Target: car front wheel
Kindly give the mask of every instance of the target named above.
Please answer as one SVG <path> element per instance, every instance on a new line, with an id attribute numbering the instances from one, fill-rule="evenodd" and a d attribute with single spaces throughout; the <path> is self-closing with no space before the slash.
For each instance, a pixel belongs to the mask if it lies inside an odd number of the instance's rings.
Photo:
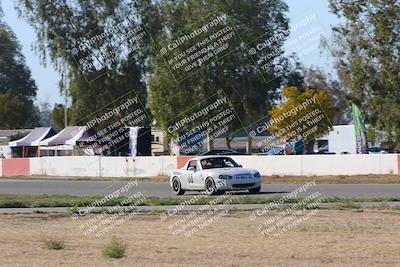
<path id="1" fill-rule="evenodd" d="M 205 188 L 208 195 L 216 195 L 218 193 L 213 179 L 211 178 L 207 178 L 205 182 Z"/>
<path id="2" fill-rule="evenodd" d="M 249 189 L 249 192 L 255 194 L 255 193 L 259 193 L 261 188 L 262 187 L 256 187 L 258 188 Z"/>
<path id="3" fill-rule="evenodd" d="M 183 195 L 185 192 L 186 191 L 182 189 L 180 180 L 176 177 L 174 177 L 172 181 L 172 188 L 175 194 L 178 195 Z"/>

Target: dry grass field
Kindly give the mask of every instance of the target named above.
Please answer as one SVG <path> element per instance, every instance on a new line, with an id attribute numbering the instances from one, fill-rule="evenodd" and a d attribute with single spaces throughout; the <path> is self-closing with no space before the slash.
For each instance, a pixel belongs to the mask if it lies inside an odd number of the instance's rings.
<path id="1" fill-rule="evenodd" d="M 276 237 L 263 237 L 258 230 L 256 223 L 249 220 L 249 212 L 238 212 L 226 215 L 189 237 L 180 234 L 174 235 L 168 227 L 185 215 L 176 215 L 163 222 L 157 214 L 142 214 L 135 217 L 99 238 L 94 235 L 85 236 L 79 228 L 81 224 L 87 222 L 96 215 L 91 215 L 74 221 L 67 215 L 44 214 L 8 215 L 0 215 L 0 266 L 115 266 L 400 266 L 400 212 L 392 210 L 373 210 L 322 210 L 298 226 Z M 102 255 L 103 247 L 115 236 L 123 240 L 127 244 L 126 257 L 119 259 L 109 259 Z M 51 250 L 44 247 L 44 242 L 48 237 L 62 240 L 66 248 L 59 250 Z"/>

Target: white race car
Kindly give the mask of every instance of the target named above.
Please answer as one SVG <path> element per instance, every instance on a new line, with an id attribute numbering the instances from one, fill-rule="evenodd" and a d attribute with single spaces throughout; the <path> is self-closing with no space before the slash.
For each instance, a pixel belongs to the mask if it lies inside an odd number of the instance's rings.
<path id="1" fill-rule="evenodd" d="M 257 170 L 244 168 L 229 157 L 223 156 L 204 156 L 191 159 L 187 162 L 183 168 L 172 171 L 170 178 L 170 184 L 175 194 L 180 195 L 184 194 L 187 191 L 198 191 L 205 190 L 210 194 L 215 194 L 222 193 L 228 190 L 249 190 L 250 193 L 259 193 L 261 186 L 260 174 Z"/>

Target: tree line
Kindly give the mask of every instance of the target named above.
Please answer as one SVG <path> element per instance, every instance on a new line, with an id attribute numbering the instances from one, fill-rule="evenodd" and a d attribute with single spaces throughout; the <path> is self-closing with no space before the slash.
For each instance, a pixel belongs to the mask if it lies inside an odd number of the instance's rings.
<path id="1" fill-rule="evenodd" d="M 184 113 L 193 105 L 222 89 L 237 113 L 240 114 L 241 122 L 234 129 L 249 125 L 259 118 L 273 115 L 273 108 L 288 100 L 284 88 L 296 87 L 297 96 L 305 93 L 326 94 L 330 100 L 325 102 L 332 124 L 351 122 L 349 107 L 353 101 L 365 112 L 367 123 L 386 134 L 393 149 L 400 140 L 400 112 L 396 105 L 399 101 L 400 95 L 396 87 L 399 83 L 399 26 L 400 8 L 397 0 L 374 0 L 351 2 L 343 0 L 329 0 L 331 12 L 342 18 L 341 23 L 333 28 L 333 39 L 324 42 L 324 48 L 330 51 L 335 60 L 335 69 L 338 74 L 338 81 L 317 68 L 304 68 L 294 55 L 294 61 L 282 56 L 287 35 L 271 43 L 261 56 L 282 50 L 270 60 L 285 61 L 284 68 L 267 70 L 261 73 L 248 53 L 246 43 L 260 36 L 267 41 L 280 32 L 290 32 L 287 4 L 282 0 L 269 1 L 265 0 L 236 1 L 232 0 L 203 0 L 183 1 L 179 0 L 151 1 L 104 0 L 100 1 L 32 0 L 18 0 L 17 11 L 34 29 L 37 35 L 35 47 L 43 63 L 49 60 L 63 76 L 59 87 L 60 93 L 68 95 L 71 101 L 68 111 L 68 124 L 72 125 L 119 97 L 133 90 L 144 104 L 156 125 L 165 129 L 172 123 L 177 114 Z M 1 113 L 0 128 L 30 127 L 38 124 L 37 112 L 31 112 L 38 109 L 33 103 L 37 89 L 23 60 L 16 38 L 6 25 L 0 24 L 2 44 L 12 43 L 12 46 L 2 46 L 0 56 L 4 60 L 0 61 L 0 103 Z M 174 72 L 159 49 L 175 40 L 177 36 L 197 31 L 209 18 L 225 14 L 229 17 L 223 22 L 226 27 L 233 26 L 233 37 L 229 43 L 231 50 L 223 56 L 186 75 L 182 71 Z M 99 70 L 84 71 L 71 50 L 71 45 L 91 33 L 107 32 L 111 26 L 123 21 L 128 17 L 133 18 L 134 25 L 144 25 L 147 36 L 141 40 L 139 49 L 127 50 L 127 43 L 120 43 L 118 60 L 110 61 Z M 59 128 L 64 126 L 64 104 L 57 104 L 52 111 L 52 120 Z M 108 35 L 98 41 L 96 49 L 110 50 L 115 44 L 117 33 Z M 133 25 L 121 24 L 122 32 L 129 32 Z M 10 62 L 3 64 L 7 58 L 14 61 L 15 69 L 9 68 Z M 202 40 L 194 38 L 185 49 Z M 12 84 L 6 79 L 13 79 L 19 83 Z"/>

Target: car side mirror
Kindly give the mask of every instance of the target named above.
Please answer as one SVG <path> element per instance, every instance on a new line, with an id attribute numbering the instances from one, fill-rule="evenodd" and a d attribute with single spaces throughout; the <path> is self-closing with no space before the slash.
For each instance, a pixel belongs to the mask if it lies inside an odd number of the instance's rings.
<path id="1" fill-rule="evenodd" d="M 242 168 L 243 166 L 242 165 L 238 165 L 238 167 Z"/>
<path id="2" fill-rule="evenodd" d="M 188 170 L 191 171 L 196 172 L 196 168 L 194 167 L 189 167 Z"/>

